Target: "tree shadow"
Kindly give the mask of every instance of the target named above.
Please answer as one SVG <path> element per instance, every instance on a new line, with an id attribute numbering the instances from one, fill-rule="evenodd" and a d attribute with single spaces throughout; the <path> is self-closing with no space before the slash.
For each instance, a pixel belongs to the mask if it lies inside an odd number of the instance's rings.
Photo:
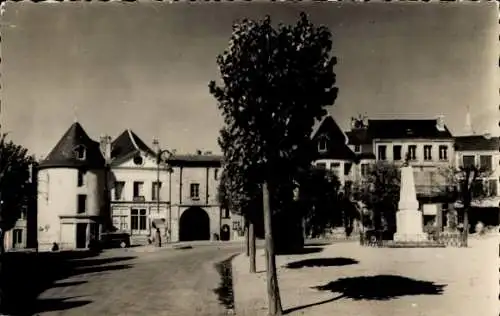
<path id="1" fill-rule="evenodd" d="M 65 298 L 49 299 L 45 299 L 37 300 L 33 309 L 33 313 L 47 312 L 52 311 L 61 311 L 75 308 L 87 305 L 93 302 L 89 300 L 84 300 L 74 301 L 72 300 L 79 297 L 67 297 Z"/>
<path id="2" fill-rule="evenodd" d="M 40 313 L 47 304 L 38 305 L 37 301 L 40 294 L 51 287 L 59 287 L 81 285 L 87 281 L 71 281 L 56 283 L 56 281 L 62 280 L 78 275 L 128 269 L 131 265 L 123 264 L 111 265 L 109 264 L 130 260 L 136 258 L 131 256 L 126 257 L 96 258 L 98 253 L 77 251 L 73 252 L 43 253 L 28 253 L 11 255 L 7 253 L 2 259 L 2 267 L 0 275 L 0 283 L 3 293 L 0 313 L 19 315 L 31 315 L 36 312 L 32 309 L 36 306 Z M 61 298 L 59 306 L 66 306 L 66 310 L 72 306 L 76 307 L 83 302 L 68 302 Z"/>
<path id="3" fill-rule="evenodd" d="M 343 266 L 357 264 L 360 262 L 350 258 L 336 257 L 338 258 L 314 258 L 297 261 L 288 263 L 285 267 L 289 269 L 298 269 L 306 267 L 322 267 Z"/>
<path id="4" fill-rule="evenodd" d="M 299 249 L 289 250 L 283 250 L 279 252 L 275 252 L 277 256 L 288 255 L 301 255 L 317 253 L 321 252 L 325 249 L 322 247 L 312 247 L 306 246 Z M 264 254 L 261 256 L 265 256 L 265 252 Z"/>
<path id="5" fill-rule="evenodd" d="M 417 280 L 401 276 L 393 275 L 378 275 L 374 276 L 366 276 L 343 278 L 333 281 L 321 286 L 312 287 L 320 291 L 328 291 L 339 294 L 338 296 L 330 299 L 315 303 L 292 308 L 285 311 L 286 314 L 314 306 L 325 304 L 343 298 L 349 298 L 355 300 L 379 300 L 383 301 L 392 299 L 403 296 L 422 295 L 442 295 L 445 285 L 438 285 L 433 282 Z"/>

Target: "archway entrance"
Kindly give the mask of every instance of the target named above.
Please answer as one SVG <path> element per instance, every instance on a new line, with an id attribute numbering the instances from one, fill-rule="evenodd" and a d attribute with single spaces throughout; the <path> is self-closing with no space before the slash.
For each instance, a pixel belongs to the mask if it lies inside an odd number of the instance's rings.
<path id="1" fill-rule="evenodd" d="M 179 241 L 210 240 L 210 220 L 208 215 L 206 211 L 199 207 L 190 207 L 182 213 L 179 222 Z"/>

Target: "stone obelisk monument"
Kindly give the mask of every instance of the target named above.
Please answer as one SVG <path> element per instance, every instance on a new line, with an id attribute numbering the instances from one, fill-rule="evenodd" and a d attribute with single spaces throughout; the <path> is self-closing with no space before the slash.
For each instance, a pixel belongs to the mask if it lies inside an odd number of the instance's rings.
<path id="1" fill-rule="evenodd" d="M 397 231 L 394 236 L 394 241 L 405 242 L 419 242 L 427 240 L 427 235 L 423 231 L 423 220 L 422 213 L 419 209 L 419 204 L 417 200 L 413 170 L 409 163 L 409 156 L 407 156 L 405 163 L 401 169 L 400 194 L 398 206 L 398 210 L 396 214 L 396 225 Z"/>

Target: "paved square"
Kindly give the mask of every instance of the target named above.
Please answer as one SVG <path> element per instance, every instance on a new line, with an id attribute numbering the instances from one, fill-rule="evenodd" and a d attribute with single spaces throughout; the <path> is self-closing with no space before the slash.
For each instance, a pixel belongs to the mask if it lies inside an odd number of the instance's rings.
<path id="1" fill-rule="evenodd" d="M 437 248 L 401 249 L 361 247 L 356 243 L 339 243 L 325 247 L 322 252 L 303 255 L 277 257 L 279 280 L 283 309 L 293 315 L 342 315 L 381 316 L 394 315 L 417 316 L 443 316 L 498 315 L 498 237 L 488 237 L 483 239 L 471 239 L 469 248 Z M 257 274 L 251 276 L 248 272 L 248 259 L 244 256 L 238 256 L 233 263 L 236 311 L 237 315 L 266 315 L 267 309 L 265 262 L 263 252 L 259 251 L 257 257 Z M 292 269 L 283 266 L 293 262 Z"/>

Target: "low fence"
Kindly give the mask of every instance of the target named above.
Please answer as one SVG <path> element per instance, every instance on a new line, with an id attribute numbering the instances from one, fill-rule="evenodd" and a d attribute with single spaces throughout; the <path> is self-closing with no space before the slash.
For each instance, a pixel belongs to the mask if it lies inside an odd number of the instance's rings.
<path id="1" fill-rule="evenodd" d="M 437 247 L 464 247 L 463 237 L 460 232 L 442 232 L 430 234 L 428 236 L 428 241 L 412 242 L 395 242 L 392 237 L 390 233 L 382 231 L 369 231 L 361 235 L 359 239 L 361 246 L 378 247 L 388 247 L 395 246 L 399 244 L 404 245 L 418 247 L 419 245 L 423 247 L 425 246 L 430 247 L 434 246 Z"/>

